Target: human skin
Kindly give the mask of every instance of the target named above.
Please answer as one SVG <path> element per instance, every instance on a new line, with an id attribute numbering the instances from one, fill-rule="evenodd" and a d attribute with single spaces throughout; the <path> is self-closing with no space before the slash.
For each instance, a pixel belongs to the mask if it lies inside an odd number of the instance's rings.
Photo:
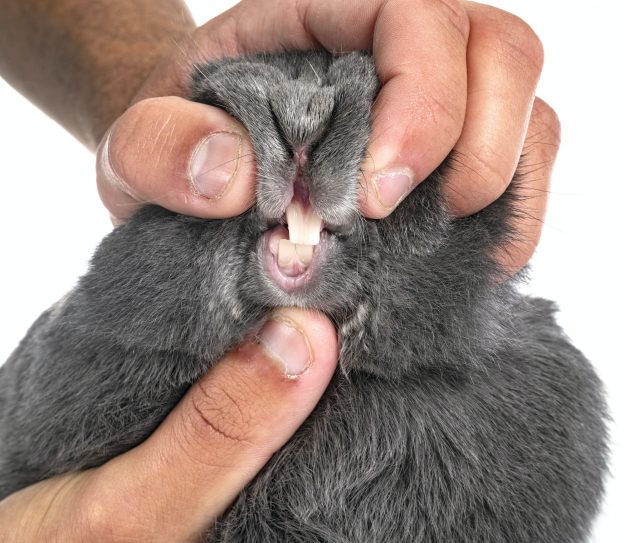
<path id="1" fill-rule="evenodd" d="M 528 25 L 516 17 L 492 7 L 456 0 L 367 0 L 329 3 L 323 0 L 247 0 L 197 29 L 184 4 L 176 0 L 56 0 L 0 0 L 0 74 L 97 154 L 97 178 L 100 195 L 115 222 L 123 221 L 147 201 L 189 215 L 216 219 L 241 213 L 253 203 L 255 169 L 251 144 L 243 126 L 221 110 L 184 99 L 192 64 L 213 58 L 283 48 L 323 47 L 333 50 L 372 50 L 383 87 L 374 107 L 372 135 L 362 179 L 361 211 L 369 218 L 384 217 L 454 149 L 457 158 L 445 189 L 450 209 L 457 217 L 474 213 L 495 200 L 507 188 L 522 153 L 528 172 L 524 179 L 519 239 L 499 256 L 512 274 L 528 261 L 539 238 L 551 172 L 559 141 L 559 124 L 553 110 L 534 95 L 543 60 L 542 45 Z M 306 418 L 328 382 L 337 360 L 336 333 L 323 315 L 283 309 L 293 327 L 272 327 L 272 342 L 289 341 L 297 329 L 313 353 L 313 363 L 295 379 L 285 379 L 283 372 L 265 370 L 283 367 L 285 357 L 302 353 L 295 349 L 282 350 L 276 367 L 276 354 L 263 343 L 247 344 L 224 358 L 186 397 L 148 442 L 102 466 L 79 474 L 57 477 L 18 492 L 0 503 L 0 521 L 10 541 L 159 540 L 192 539 L 216 517 Z M 260 371 L 267 387 L 249 396 L 247 383 L 259 378 L 253 371 Z M 208 406 L 200 424 L 193 424 L 197 406 Z M 179 486 L 179 481 L 193 482 L 193 492 Z"/>
<path id="2" fill-rule="evenodd" d="M 255 338 L 228 353 L 212 370 L 195 384 L 153 434 L 142 444 L 97 468 L 52 478 L 19 491 L 0 502 L 0 542 L 22 542 L 147 541 L 151 542 L 192 541 L 218 517 L 278 449 L 283 446 L 312 411 L 333 375 L 338 354 L 338 343 L 331 322 L 322 315 L 295 309 L 282 309 L 272 316 Z"/>

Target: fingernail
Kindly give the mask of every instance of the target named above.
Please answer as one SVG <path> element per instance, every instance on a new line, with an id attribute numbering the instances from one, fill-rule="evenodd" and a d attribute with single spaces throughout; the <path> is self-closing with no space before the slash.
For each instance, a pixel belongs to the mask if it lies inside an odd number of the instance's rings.
<path id="1" fill-rule="evenodd" d="M 377 199 L 385 208 L 394 208 L 403 200 L 415 185 L 413 174 L 408 168 L 400 168 L 402 169 L 387 170 L 376 173 L 372 180 Z"/>
<path id="2" fill-rule="evenodd" d="M 193 153 L 190 163 L 190 179 L 195 190 L 200 194 L 208 198 L 218 198 L 222 196 L 235 176 L 238 169 L 241 155 L 242 137 L 238 134 L 231 132 L 218 132 L 209 136 L 200 142 Z"/>
<path id="3" fill-rule="evenodd" d="M 305 372 L 312 362 L 312 353 L 308 339 L 298 324 L 291 320 L 281 316 L 274 316 L 264 325 L 259 334 L 259 340 L 270 356 L 282 366 L 287 377 L 295 378 Z"/>

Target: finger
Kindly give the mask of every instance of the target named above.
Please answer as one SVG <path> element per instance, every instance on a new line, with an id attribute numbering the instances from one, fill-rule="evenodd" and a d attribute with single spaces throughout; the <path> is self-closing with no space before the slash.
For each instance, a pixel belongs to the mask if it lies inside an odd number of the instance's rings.
<path id="1" fill-rule="evenodd" d="M 543 62 L 543 53 L 541 43 L 529 26 L 515 16 L 495 8 L 471 3 L 468 8 L 471 24 L 468 52 L 468 100 L 464 128 L 454 150 L 461 166 L 450 174 L 445 189 L 447 201 L 451 212 L 458 216 L 465 216 L 479 211 L 497 199 L 505 190 L 511 181 L 520 157 L 537 85 Z"/>
<path id="2" fill-rule="evenodd" d="M 498 259 L 502 264 L 507 275 L 512 276 L 527 263 L 533 254 L 539 241 L 546 212 L 548 194 L 553 168 L 560 142 L 560 125 L 557 115 L 543 100 L 536 98 L 531 115 L 526 139 L 524 143 L 519 171 L 518 185 L 515 191 L 519 197 L 514 215 L 513 224 L 515 232 L 514 239 L 498 254 Z"/>
<path id="3" fill-rule="evenodd" d="M 82 513 L 83 491 L 86 482 L 91 475 L 92 469 L 84 472 L 67 474 L 51 478 L 29 486 L 10 495 L 0 502 L 0 542 L 61 541 L 68 543 L 78 543 L 91 540 L 88 526 Z"/>
<path id="4" fill-rule="evenodd" d="M 316 405 L 334 372 L 338 355 L 336 334 L 329 320 L 321 315 L 293 309 L 279 311 L 260 331 L 257 339 L 230 353 L 190 390 L 162 424 L 146 442 L 100 468 L 91 494 L 102 517 L 93 523 L 103 527 L 120 517 L 132 520 L 131 525 L 115 528 L 126 532 L 114 535 L 121 540 L 177 541 L 195 537 L 220 515 L 280 447 L 290 438 Z"/>
<path id="5" fill-rule="evenodd" d="M 380 12 L 377 20 L 373 48 L 378 74 L 383 86 L 373 108 L 373 120 L 368 160 L 363 165 L 363 191 L 360 210 L 369 218 L 381 218 L 387 216 L 419 182 L 426 178 L 446 157 L 460 136 L 466 107 L 466 44 L 468 36 L 468 18 L 459 4 L 451 1 L 408 0 L 387 3 Z"/>
<path id="6" fill-rule="evenodd" d="M 194 46 L 185 48 L 182 55 L 186 60 L 266 50 L 319 47 L 334 51 L 342 51 L 366 49 L 372 50 L 383 88 L 374 106 L 372 132 L 369 150 L 370 159 L 366 162 L 361 207 L 366 217 L 377 218 L 387 216 L 403 197 L 438 165 L 450 151 L 460 135 L 464 117 L 466 98 L 466 46 L 469 29 L 469 20 L 460 2 L 455 0 L 376 0 L 369 2 L 328 2 L 324 0 L 279 3 L 256 1 L 239 4 L 219 20 L 203 26 L 197 31 Z"/>
<path id="7" fill-rule="evenodd" d="M 124 221 L 145 203 L 158 204 L 173 211 L 203 218 L 222 218 L 240 214 L 253 203 L 255 184 L 255 165 L 252 148 L 247 132 L 240 123 L 220 109 L 187 101 L 177 97 L 144 99 L 127 110 L 111 128 L 98 149 L 97 158 L 97 177 L 98 189 L 102 200 L 116 221 Z"/>

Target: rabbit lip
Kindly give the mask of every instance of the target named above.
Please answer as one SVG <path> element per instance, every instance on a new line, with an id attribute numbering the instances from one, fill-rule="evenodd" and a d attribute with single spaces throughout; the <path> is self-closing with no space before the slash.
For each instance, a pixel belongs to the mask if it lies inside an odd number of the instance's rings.
<path id="1" fill-rule="evenodd" d="M 325 250 L 327 233 L 321 230 L 319 237 L 319 243 L 315 245 L 300 244 L 294 243 L 289 239 L 289 231 L 281 224 L 264 233 L 261 249 L 264 268 L 268 275 L 278 287 L 288 292 L 296 290 L 305 286 L 311 281 L 323 258 Z"/>

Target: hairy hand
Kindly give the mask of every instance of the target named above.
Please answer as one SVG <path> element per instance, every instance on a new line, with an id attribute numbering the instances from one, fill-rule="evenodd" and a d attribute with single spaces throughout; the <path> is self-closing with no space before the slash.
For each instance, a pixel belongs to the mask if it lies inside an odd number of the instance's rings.
<path id="1" fill-rule="evenodd" d="M 455 160 L 445 189 L 451 212 L 458 216 L 475 213 L 497 199 L 510 183 L 522 154 L 526 164 L 518 242 L 501 257 L 512 273 L 527 263 L 539 239 L 551 170 L 559 142 L 559 123 L 552 109 L 534 96 L 543 61 L 542 45 L 530 27 L 520 19 L 496 8 L 458 0 L 362 0 L 353 2 L 246 0 L 199 28 L 152 72 L 134 99 L 134 105 L 117 120 L 100 145 L 98 156 L 98 183 L 102 199 L 116 221 L 126 220 L 139 206 L 149 201 L 181 213 L 208 218 L 219 218 L 239 214 L 252 204 L 254 196 L 254 170 L 253 149 L 242 125 L 221 110 L 183 100 L 193 63 L 265 50 L 324 47 L 330 50 L 372 50 L 383 87 L 374 106 L 374 122 L 368 158 L 363 166 L 361 209 L 366 217 L 384 217 L 454 149 Z"/>
<path id="2" fill-rule="evenodd" d="M 0 502 L 0 540 L 5 541 L 39 541 L 68 543 L 90 541 L 194 541 L 224 511 L 276 451 L 285 444 L 314 408 L 334 372 L 338 356 L 337 338 L 329 320 L 322 315 L 287 308 L 276 313 L 254 340 L 232 351 L 192 388 L 147 441 L 98 468 L 52 478 L 17 492 Z"/>

